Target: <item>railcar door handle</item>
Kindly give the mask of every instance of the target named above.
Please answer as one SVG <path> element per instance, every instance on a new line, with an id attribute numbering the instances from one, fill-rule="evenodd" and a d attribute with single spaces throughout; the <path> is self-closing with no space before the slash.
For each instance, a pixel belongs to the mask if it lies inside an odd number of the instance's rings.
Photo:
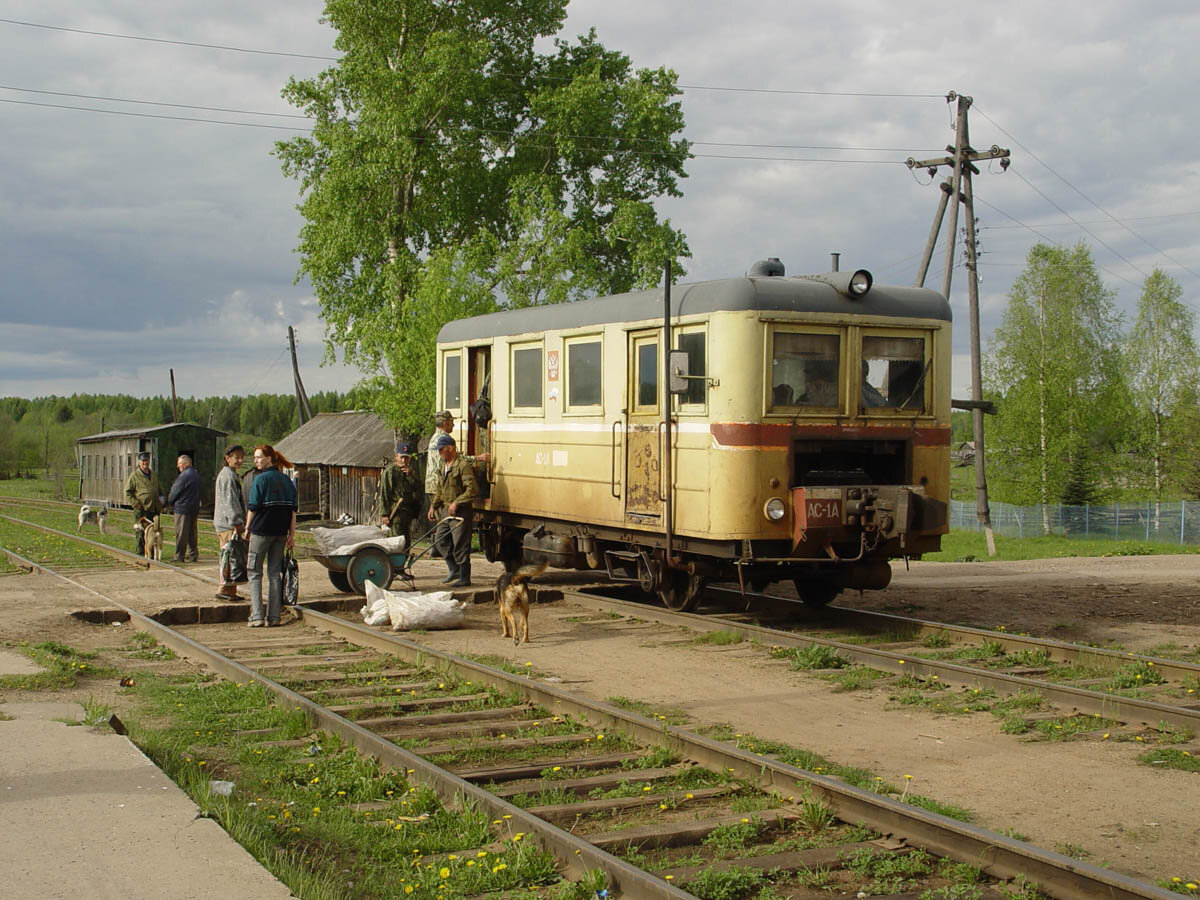
<path id="1" fill-rule="evenodd" d="M 620 462 L 619 449 L 621 445 L 621 435 L 622 422 L 616 421 L 612 425 L 611 446 L 610 481 L 610 492 L 613 497 L 619 499 L 621 494 L 618 484 L 618 478 Z"/>
<path id="2" fill-rule="evenodd" d="M 487 448 L 489 456 L 489 460 L 485 470 L 488 483 L 493 485 L 496 483 L 495 472 L 496 449 L 495 432 L 495 421 L 494 419 L 487 424 L 486 431 L 488 439 L 488 444 Z"/>

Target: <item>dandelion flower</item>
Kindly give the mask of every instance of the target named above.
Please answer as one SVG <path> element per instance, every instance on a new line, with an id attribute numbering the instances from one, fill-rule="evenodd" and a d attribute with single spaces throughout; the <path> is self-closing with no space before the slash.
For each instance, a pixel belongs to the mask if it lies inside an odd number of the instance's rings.
<path id="1" fill-rule="evenodd" d="M 440 869 L 439 874 L 440 878 L 445 879 L 449 877 L 450 873 L 449 868 L 444 867 Z"/>

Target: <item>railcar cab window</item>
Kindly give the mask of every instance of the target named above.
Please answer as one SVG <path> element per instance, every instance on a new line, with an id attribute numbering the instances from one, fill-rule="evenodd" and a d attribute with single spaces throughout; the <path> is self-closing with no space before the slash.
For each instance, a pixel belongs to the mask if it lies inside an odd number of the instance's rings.
<path id="1" fill-rule="evenodd" d="M 679 396 L 678 400 L 681 412 L 703 413 L 707 400 L 707 381 L 703 376 L 707 376 L 706 341 L 706 334 L 703 327 L 680 331 L 676 335 L 676 348 L 688 352 L 688 375 L 693 376 L 702 376 L 689 378 L 687 392 Z"/>
<path id="2" fill-rule="evenodd" d="M 873 335 L 864 335 L 862 341 L 862 365 L 861 406 L 864 412 L 895 410 L 902 410 L 907 413 L 924 413 L 927 378 L 926 343 L 924 337 L 908 337 Z"/>
<path id="3" fill-rule="evenodd" d="M 511 358 L 511 402 L 513 411 L 528 414 L 540 414 L 543 406 L 543 355 L 541 343 L 513 346 Z"/>
<path id="4" fill-rule="evenodd" d="M 599 413 L 602 402 L 602 344 L 599 336 L 591 336 L 584 338 L 570 338 L 565 341 L 566 361 L 566 411 L 571 412 Z"/>
<path id="5" fill-rule="evenodd" d="M 443 408 L 453 411 L 461 409 L 462 363 L 462 355 L 458 352 L 444 354 L 443 392 Z"/>
<path id="6" fill-rule="evenodd" d="M 838 384 L 841 354 L 840 335 L 831 333 L 791 332 L 776 330 L 773 335 L 773 343 L 770 382 L 770 405 L 772 409 L 797 408 L 831 409 L 840 406 Z"/>

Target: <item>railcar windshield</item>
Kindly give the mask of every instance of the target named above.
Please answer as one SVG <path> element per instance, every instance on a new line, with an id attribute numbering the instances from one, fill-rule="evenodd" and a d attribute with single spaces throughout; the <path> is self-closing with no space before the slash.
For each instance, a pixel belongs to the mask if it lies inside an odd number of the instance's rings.
<path id="1" fill-rule="evenodd" d="M 892 408 L 919 413 L 924 411 L 925 404 L 926 364 L 925 341 L 923 337 L 875 336 L 863 336 L 862 345 L 862 367 L 861 404 L 864 410 Z"/>
<path id="2" fill-rule="evenodd" d="M 840 342 L 839 335 L 776 331 L 773 342 L 771 388 L 772 407 L 808 407 L 829 408 L 838 406 L 838 376 L 840 368 Z"/>

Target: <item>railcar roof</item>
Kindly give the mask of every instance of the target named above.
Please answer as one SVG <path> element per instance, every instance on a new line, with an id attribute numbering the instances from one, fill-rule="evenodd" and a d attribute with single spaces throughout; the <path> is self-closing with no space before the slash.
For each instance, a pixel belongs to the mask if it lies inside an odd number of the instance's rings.
<path id="1" fill-rule="evenodd" d="M 766 276 L 716 280 L 672 286 L 671 317 L 726 311 L 795 312 L 830 313 L 952 321 L 950 305 L 941 294 L 930 289 L 876 284 L 863 299 L 851 299 L 828 284 L 802 277 Z M 662 288 L 551 305 L 510 310 L 449 322 L 438 332 L 438 343 L 452 343 L 489 337 L 575 328 L 619 322 L 632 322 L 662 319 Z"/>

